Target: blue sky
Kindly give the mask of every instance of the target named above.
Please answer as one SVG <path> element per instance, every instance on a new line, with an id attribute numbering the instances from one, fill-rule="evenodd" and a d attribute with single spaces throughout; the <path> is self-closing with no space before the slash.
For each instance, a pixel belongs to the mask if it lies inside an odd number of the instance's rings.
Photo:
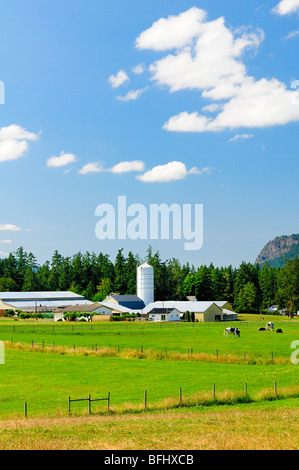
<path id="1" fill-rule="evenodd" d="M 0 251 L 2 256 L 22 246 L 35 254 L 40 263 L 50 258 L 55 250 L 66 256 L 81 252 L 109 253 L 113 260 L 119 248 L 144 255 L 149 245 L 160 252 L 162 259 L 177 257 L 182 263 L 238 266 L 244 260 L 252 263 L 264 245 L 275 236 L 298 233 L 298 153 L 299 97 L 298 91 L 299 1 L 295 0 L 265 2 L 238 0 L 181 1 L 93 0 L 11 0 L 7 2 L 1 0 L 0 81 L 5 85 L 5 103 L 0 105 L 0 172 L 1 184 Z M 204 204 L 204 245 L 199 251 L 185 251 L 183 240 L 98 240 L 95 234 L 96 219 L 95 210 L 99 204 L 108 203 L 117 208 L 117 197 L 127 196 L 128 204 L 139 203 L 148 208 L 150 204 Z"/>

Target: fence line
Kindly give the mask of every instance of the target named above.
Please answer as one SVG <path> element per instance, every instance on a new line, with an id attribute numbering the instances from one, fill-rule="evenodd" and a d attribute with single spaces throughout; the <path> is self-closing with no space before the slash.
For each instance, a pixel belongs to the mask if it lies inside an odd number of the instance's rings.
<path id="1" fill-rule="evenodd" d="M 107 412 L 110 412 L 111 399 L 110 392 L 108 392 L 108 396 L 103 398 L 96 398 L 92 399 L 90 393 L 88 398 L 84 398 L 72 399 L 69 395 L 68 400 L 68 414 L 71 415 L 71 403 L 87 401 L 88 403 L 88 413 L 91 414 L 91 404 L 94 402 L 107 401 Z M 187 401 L 187 405 L 183 405 L 183 396 L 182 387 L 180 387 L 179 390 L 178 406 L 189 406 Z M 148 390 L 144 390 L 144 410 L 148 410 Z M 213 398 L 217 403 L 216 394 L 216 385 L 214 382 L 211 393 Z M 249 398 L 248 391 L 248 385 L 245 381 L 244 388 L 244 397 L 248 399 Z M 24 415 L 26 419 L 28 416 L 28 402 L 24 402 Z M 274 395 L 276 399 L 278 396 L 278 392 L 277 381 L 274 381 Z M 190 407 L 195 406 L 191 402 L 189 405 Z"/>
<path id="2" fill-rule="evenodd" d="M 108 392 L 108 396 L 104 398 L 99 398 L 91 399 L 91 397 L 90 393 L 88 398 L 75 399 L 71 399 L 71 398 L 69 395 L 68 402 L 68 411 L 70 415 L 71 413 L 71 403 L 75 402 L 88 401 L 88 411 L 90 415 L 91 413 L 91 404 L 92 402 L 103 401 L 107 401 L 107 410 L 109 413 L 110 405 L 110 392 Z"/>

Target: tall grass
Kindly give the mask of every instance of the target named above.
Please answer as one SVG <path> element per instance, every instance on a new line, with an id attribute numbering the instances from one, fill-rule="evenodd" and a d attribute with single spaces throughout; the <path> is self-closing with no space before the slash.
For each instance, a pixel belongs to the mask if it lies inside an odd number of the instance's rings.
<path id="1" fill-rule="evenodd" d="M 171 361 L 190 361 L 205 362 L 223 364 L 263 365 L 276 365 L 291 364 L 290 358 L 286 357 L 278 357 L 272 358 L 263 356 L 247 355 L 239 356 L 235 354 L 223 354 L 217 355 L 206 353 L 182 353 L 173 351 L 165 352 L 150 349 L 141 351 L 133 348 L 128 348 L 118 351 L 117 348 L 107 347 L 96 348 L 96 344 L 92 349 L 84 347 L 80 347 L 72 348 L 67 346 L 31 345 L 19 342 L 13 343 L 6 341 L 4 342 L 6 349 L 11 349 L 25 351 L 29 351 L 48 354 L 71 355 L 81 356 L 104 357 L 117 357 L 125 359 L 143 359 Z"/>

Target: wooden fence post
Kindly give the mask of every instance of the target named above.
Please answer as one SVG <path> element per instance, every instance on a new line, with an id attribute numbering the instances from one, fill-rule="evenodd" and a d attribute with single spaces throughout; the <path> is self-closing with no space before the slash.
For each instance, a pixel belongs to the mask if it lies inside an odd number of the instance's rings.
<path id="1" fill-rule="evenodd" d="M 110 407 L 110 392 L 108 392 L 107 406 L 107 410 L 109 413 Z"/>
<path id="2" fill-rule="evenodd" d="M 214 383 L 213 385 L 213 397 L 215 400 L 216 392 L 216 388 Z"/>
<path id="3" fill-rule="evenodd" d="M 27 402 L 25 402 L 24 406 L 24 410 L 25 418 L 27 418 Z"/>
<path id="4" fill-rule="evenodd" d="M 146 409 L 147 405 L 147 390 L 145 390 L 144 393 L 144 406 Z"/>
<path id="5" fill-rule="evenodd" d="M 179 401 L 181 405 L 182 403 L 182 390 L 180 386 L 179 393 Z"/>

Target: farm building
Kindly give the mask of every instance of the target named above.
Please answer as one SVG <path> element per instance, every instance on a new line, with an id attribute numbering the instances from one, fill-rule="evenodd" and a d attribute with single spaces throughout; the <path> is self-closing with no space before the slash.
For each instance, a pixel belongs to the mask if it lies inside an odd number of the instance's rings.
<path id="1" fill-rule="evenodd" d="M 10 310 L 8 309 L 16 310 L 21 310 L 25 312 L 38 312 L 53 311 L 68 306 L 84 306 L 92 303 L 84 298 L 83 296 L 67 291 L 51 292 L 53 291 L 47 291 L 43 292 L 0 292 L 1 310 Z"/>
<path id="2" fill-rule="evenodd" d="M 63 313 L 73 312 L 82 313 L 86 313 L 104 315 L 118 315 L 122 313 L 134 313 L 132 310 L 112 302 L 103 301 L 103 302 L 92 303 L 84 306 L 69 306 L 60 310 Z"/>
<path id="3" fill-rule="evenodd" d="M 181 314 L 180 313 L 177 309 L 157 308 L 153 308 L 148 314 L 148 319 L 151 321 L 158 321 L 156 322 L 164 321 L 168 322 L 173 321 L 177 322 L 180 321 Z"/>
<path id="4" fill-rule="evenodd" d="M 109 296 L 104 299 L 104 302 L 115 304 L 119 307 L 120 306 L 132 311 L 137 311 L 141 312 L 145 307 L 145 303 L 144 302 L 141 298 L 136 295 L 124 295 L 110 294 Z"/>
<path id="5" fill-rule="evenodd" d="M 224 301 L 214 301 L 215 304 L 222 309 L 224 309 L 228 310 L 233 311 L 233 308 L 230 302 Z"/>
<path id="6" fill-rule="evenodd" d="M 208 322 L 223 321 L 223 312 L 221 308 L 217 306 L 214 302 L 210 301 L 203 302 L 199 301 L 169 301 L 161 302 L 157 301 L 149 304 L 144 308 L 143 313 L 149 314 L 153 309 L 158 308 L 175 309 L 180 312 L 181 315 L 188 311 L 195 314 L 195 320 L 201 322 Z"/>

